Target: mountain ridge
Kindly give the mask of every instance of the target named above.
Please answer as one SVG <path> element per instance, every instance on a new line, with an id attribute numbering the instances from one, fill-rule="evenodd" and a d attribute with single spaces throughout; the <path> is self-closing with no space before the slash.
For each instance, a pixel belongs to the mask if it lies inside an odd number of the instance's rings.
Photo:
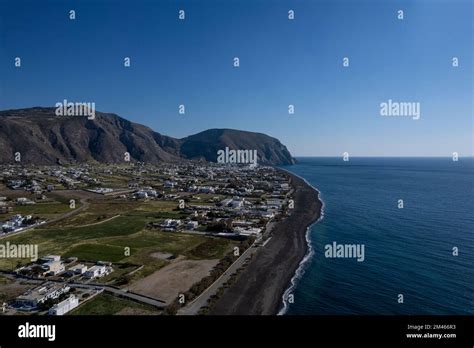
<path id="1" fill-rule="evenodd" d="M 84 116 L 56 116 L 54 107 L 34 107 L 30 108 L 4 110 L 0 111 L 0 163 L 14 163 L 14 154 L 18 151 L 21 155 L 21 163 L 44 165 L 88 162 L 117 163 L 125 162 L 125 152 L 130 153 L 130 160 L 153 163 L 186 160 L 201 160 L 216 162 L 218 150 L 222 150 L 226 147 L 236 150 L 257 150 L 259 164 L 276 165 L 294 164 L 295 161 L 286 147 L 277 139 L 265 134 L 226 128 L 213 128 L 179 139 L 159 133 L 147 126 L 130 121 L 114 113 L 96 112 L 93 121 Z"/>

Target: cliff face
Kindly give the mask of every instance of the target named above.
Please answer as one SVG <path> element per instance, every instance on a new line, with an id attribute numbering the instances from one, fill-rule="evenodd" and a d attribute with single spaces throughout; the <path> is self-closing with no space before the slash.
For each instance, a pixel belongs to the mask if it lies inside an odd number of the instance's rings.
<path id="1" fill-rule="evenodd" d="M 215 162 L 217 159 L 217 151 L 227 148 L 236 150 L 240 149 L 251 150 L 256 150 L 258 159 L 258 163 L 263 164 L 275 165 L 286 164 L 295 164 L 294 160 L 287 148 L 277 139 L 264 134 L 230 129 L 210 129 L 182 139 L 182 143 L 180 152 L 183 157 L 191 159 L 203 158 L 204 160 Z"/>
<path id="2" fill-rule="evenodd" d="M 184 159 L 202 159 L 215 162 L 217 158 L 217 151 L 226 147 L 232 149 L 257 150 L 259 163 L 273 165 L 290 164 L 295 163 L 287 149 L 276 139 L 263 134 L 227 129 L 212 129 L 181 139 L 176 139 L 156 132 L 146 126 L 131 122 L 114 114 L 96 112 L 93 121 L 83 117 L 55 116 L 55 108 L 31 108 L 0 111 L 0 164 L 13 163 L 15 152 L 21 152 L 21 162 L 25 164 L 47 164 L 89 162 L 114 163 L 123 163 L 126 151 L 130 154 L 131 161 L 139 161 L 153 163 L 164 161 L 178 161 Z"/>

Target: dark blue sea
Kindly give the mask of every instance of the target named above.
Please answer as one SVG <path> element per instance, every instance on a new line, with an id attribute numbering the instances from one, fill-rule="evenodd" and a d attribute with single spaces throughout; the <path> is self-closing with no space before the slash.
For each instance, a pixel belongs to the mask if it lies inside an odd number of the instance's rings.
<path id="1" fill-rule="evenodd" d="M 320 191 L 324 206 L 324 218 L 310 228 L 309 236 L 314 254 L 303 267 L 304 273 L 297 281 L 294 291 L 294 303 L 289 305 L 286 314 L 387 314 L 433 314 L 474 314 L 474 158 L 460 158 L 458 162 L 453 162 L 451 158 L 350 158 L 350 162 L 343 162 L 342 158 L 298 158 L 298 165 L 283 167 L 302 177 Z M 353 258 L 325 258 L 325 245 L 334 243 L 342 244 L 363 244 L 365 249 L 365 261 L 359 262 Z M 403 209 L 398 208 L 398 199 L 403 199 Z M 453 247 L 458 247 L 458 256 L 453 256 Z M 403 294 L 403 303 L 399 303 L 399 294 Z"/>

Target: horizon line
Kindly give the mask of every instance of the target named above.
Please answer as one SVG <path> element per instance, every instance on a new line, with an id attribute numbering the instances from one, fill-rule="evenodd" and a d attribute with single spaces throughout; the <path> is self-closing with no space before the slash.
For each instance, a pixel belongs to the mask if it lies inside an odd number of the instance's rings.
<path id="1" fill-rule="evenodd" d="M 350 158 L 452 158 L 452 156 L 427 155 L 386 155 L 388 156 L 380 155 L 351 155 Z M 295 155 L 292 157 L 297 158 L 339 158 L 343 156 L 339 155 Z M 473 158 L 474 156 L 474 155 L 467 155 L 463 156 L 458 156 L 458 158 Z"/>

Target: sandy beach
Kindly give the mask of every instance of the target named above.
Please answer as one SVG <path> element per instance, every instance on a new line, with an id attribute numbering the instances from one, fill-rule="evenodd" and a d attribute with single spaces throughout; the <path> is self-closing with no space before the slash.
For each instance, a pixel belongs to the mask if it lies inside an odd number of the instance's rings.
<path id="1" fill-rule="evenodd" d="M 212 308 L 210 314 L 215 315 L 276 315 L 282 304 L 282 295 L 290 284 L 291 279 L 307 251 L 308 246 L 305 237 L 308 226 L 318 219 L 321 213 L 322 204 L 318 197 L 317 192 L 302 179 L 290 173 L 291 183 L 295 191 L 293 197 L 295 201 L 294 213 L 274 226 L 271 240 L 255 254 L 252 260 L 235 281 L 225 292 Z"/>

